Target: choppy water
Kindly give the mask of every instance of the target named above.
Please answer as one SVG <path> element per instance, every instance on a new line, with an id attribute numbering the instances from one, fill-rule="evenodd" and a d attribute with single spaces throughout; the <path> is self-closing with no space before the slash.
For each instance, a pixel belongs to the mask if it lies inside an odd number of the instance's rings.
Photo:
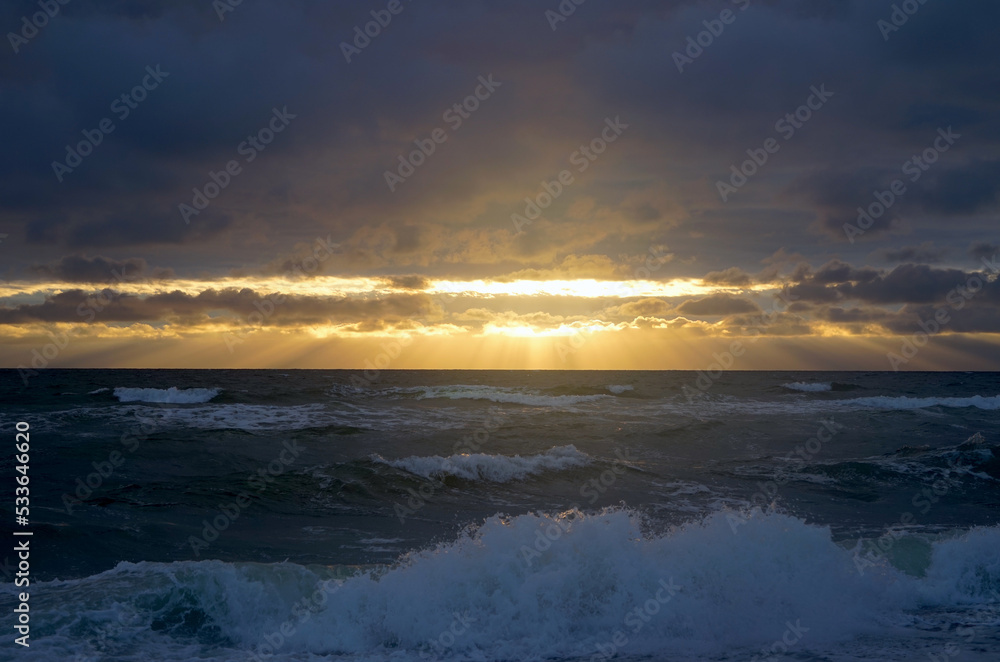
<path id="1" fill-rule="evenodd" d="M 5 641 L 0 653 L 25 660 L 287 660 L 548 659 L 763 660 L 1000 660 L 1000 439 L 1000 375 L 980 373 L 725 373 L 716 381 L 688 372 L 574 372 L 384 371 L 367 387 L 346 371 L 47 371 L 22 385 L 15 371 L 2 371 L 0 424 L 13 442 L 15 420 L 31 423 L 32 524 L 32 647 L 14 651 Z M 16 590 L 8 582 L 0 593 L 7 633 Z M 0 460 L 6 476 L 13 475 L 13 451 Z"/>

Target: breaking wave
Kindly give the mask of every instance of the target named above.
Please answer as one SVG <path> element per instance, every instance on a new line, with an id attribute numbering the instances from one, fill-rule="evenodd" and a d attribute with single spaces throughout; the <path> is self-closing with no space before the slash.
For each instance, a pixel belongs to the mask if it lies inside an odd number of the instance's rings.
<path id="1" fill-rule="evenodd" d="M 114 395 L 122 402 L 141 402 L 171 404 L 188 404 L 207 403 L 220 394 L 221 389 L 213 388 L 201 388 L 179 389 L 173 386 L 167 389 L 147 388 L 129 388 L 119 387 L 114 389 Z"/>
<path id="2" fill-rule="evenodd" d="M 519 455 L 510 456 L 483 454 L 458 454 L 447 457 L 437 456 L 422 457 L 414 456 L 397 460 L 387 460 L 377 455 L 373 457 L 374 461 L 427 478 L 442 478 L 446 476 L 453 476 L 466 480 L 505 483 L 550 471 L 558 471 L 587 465 L 591 460 L 588 455 L 579 451 L 572 445 L 551 448 L 540 454 L 523 457 Z"/>
<path id="3" fill-rule="evenodd" d="M 311 659 L 315 656 L 349 655 L 352 659 L 413 661 L 435 656 L 485 660 L 589 659 L 603 650 L 638 656 L 716 656 L 724 652 L 745 660 L 774 641 L 802 638 L 801 650 L 817 650 L 858 635 L 903 637 L 917 610 L 1000 604 L 999 528 L 976 528 L 957 538 L 928 543 L 930 552 L 921 576 L 906 574 L 883 560 L 860 567 L 852 551 L 834 541 L 828 529 L 782 514 L 720 512 L 664 532 L 651 531 L 641 516 L 621 508 L 594 513 L 497 515 L 432 548 L 406 554 L 390 567 L 361 568 L 220 562 L 121 563 L 112 570 L 83 579 L 42 583 L 38 599 L 47 616 L 32 632 L 31 659 L 72 659 L 76 655 L 122 660 L 129 651 L 144 650 L 147 660 L 209 659 L 195 652 L 210 644 L 222 655 L 210 659 Z"/>

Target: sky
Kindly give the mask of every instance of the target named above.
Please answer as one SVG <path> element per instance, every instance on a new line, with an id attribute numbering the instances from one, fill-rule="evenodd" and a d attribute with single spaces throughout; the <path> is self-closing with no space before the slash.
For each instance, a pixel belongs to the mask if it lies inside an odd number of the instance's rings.
<path id="1" fill-rule="evenodd" d="M 986 0 L 436 1 L 182 0 L 0 2 L 0 127 L 0 365 L 30 373 L 53 367 L 348 368 L 374 376 L 384 369 L 539 369 L 1000 370 L 1000 238 L 997 225 L 1000 184 L 1000 4 Z"/>

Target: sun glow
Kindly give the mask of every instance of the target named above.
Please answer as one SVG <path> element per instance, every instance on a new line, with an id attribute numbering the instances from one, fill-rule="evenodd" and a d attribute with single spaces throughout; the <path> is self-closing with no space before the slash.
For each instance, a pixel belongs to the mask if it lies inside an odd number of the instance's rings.
<path id="1" fill-rule="evenodd" d="M 249 289 L 264 295 L 278 292 L 290 295 L 320 297 L 368 297 L 392 294 L 431 294 L 486 298 L 505 296 L 546 296 L 592 298 L 674 297 L 700 296 L 721 292 L 760 291 L 772 289 L 772 285 L 759 285 L 743 288 L 726 288 L 708 284 L 700 279 L 674 279 L 669 281 L 629 280 L 616 281 L 589 279 L 557 280 L 428 280 L 420 287 L 401 287 L 389 278 L 319 276 L 307 279 L 291 279 L 279 277 L 225 278 L 207 281 L 188 279 L 129 281 L 103 283 L 35 282 L 10 282 L 0 287 L 0 297 L 26 300 L 73 290 L 98 291 L 108 289 L 127 294 L 147 296 L 169 292 L 180 292 L 195 296 L 207 290 Z"/>
<path id="2" fill-rule="evenodd" d="M 701 295 L 719 291 L 719 287 L 704 284 L 700 279 L 676 279 L 666 282 L 642 280 L 620 281 L 601 281 L 593 279 L 577 279 L 573 280 L 521 280 L 513 281 L 491 280 L 457 281 L 442 280 L 432 281 L 426 291 L 433 294 L 448 294 L 485 297 L 504 296 L 561 296 L 585 298 L 675 297 Z"/>
<path id="3" fill-rule="evenodd" d="M 548 328 L 520 323 L 489 322 L 483 326 L 482 335 L 487 336 L 504 336 L 512 338 L 546 338 L 590 335 L 596 332 L 619 330 L 628 325 L 605 323 L 591 321 L 586 323 L 562 324 Z"/>

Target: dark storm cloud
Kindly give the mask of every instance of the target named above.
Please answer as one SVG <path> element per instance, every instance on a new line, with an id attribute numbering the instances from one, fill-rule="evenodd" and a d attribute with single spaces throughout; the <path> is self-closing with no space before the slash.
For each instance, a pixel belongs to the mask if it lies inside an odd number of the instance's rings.
<path id="1" fill-rule="evenodd" d="M 864 306 L 849 308 L 830 306 L 818 309 L 813 313 L 816 318 L 830 322 L 843 329 L 857 333 L 870 333 L 873 328 L 880 328 L 891 333 L 905 335 L 921 332 L 941 333 L 1000 333 L 1000 308 L 995 303 L 979 299 L 973 293 L 968 298 L 961 296 L 954 297 L 951 303 L 944 302 L 939 305 L 907 304 L 895 312 L 878 307 Z"/>
<path id="2" fill-rule="evenodd" d="M 429 279 L 418 275 L 406 275 L 402 276 L 390 276 L 387 279 L 393 287 L 414 290 L 421 290 L 427 288 L 430 283 Z"/>
<path id="3" fill-rule="evenodd" d="M 827 172 L 811 175 L 798 181 L 791 190 L 800 193 L 819 210 L 820 226 L 837 240 L 847 240 L 844 224 L 860 225 L 862 211 L 867 211 L 872 219 L 871 227 L 861 226 L 869 240 L 900 226 L 904 219 L 967 216 L 982 212 L 996 211 L 1000 186 L 1000 161 L 978 161 L 970 164 L 933 166 L 915 182 L 910 178 L 917 172 L 911 169 L 909 177 L 901 169 L 857 170 L 846 172 Z M 883 200 L 890 201 L 884 213 L 870 210 L 871 206 Z M 906 190 L 900 195 L 891 195 L 892 182 L 902 183 Z"/>
<path id="4" fill-rule="evenodd" d="M 786 287 L 786 292 L 790 294 L 792 301 L 823 303 L 830 303 L 843 300 L 848 294 L 854 282 L 868 282 L 879 277 L 879 272 L 871 267 L 856 268 L 849 264 L 838 260 L 831 260 L 815 271 L 807 264 L 803 263 L 798 265 L 788 278 L 791 284 Z"/>
<path id="5" fill-rule="evenodd" d="M 724 270 L 709 272 L 702 278 L 705 283 L 716 285 L 738 287 L 751 285 L 752 281 L 752 277 L 742 270 L 736 267 L 732 267 Z"/>
<path id="6" fill-rule="evenodd" d="M 807 281 L 786 287 L 785 291 L 792 299 L 804 302 L 825 303 L 830 303 L 843 300 L 845 295 L 836 288 L 827 286 Z"/>
<path id="7" fill-rule="evenodd" d="M 243 2 L 220 21 L 211 1 L 74 0 L 17 54 L 0 61 L 0 118 L 9 131 L 0 158 L 0 231 L 24 249 L 21 266 L 50 262 L 59 254 L 81 251 L 139 255 L 182 272 L 263 263 L 261 245 L 280 255 L 308 237 L 333 235 L 360 258 L 329 263 L 331 270 L 409 272 L 419 265 L 475 277 L 487 262 L 542 268 L 566 241 L 590 242 L 607 256 L 642 253 L 654 237 L 666 236 L 680 258 L 661 271 L 709 269 L 715 285 L 743 287 L 763 257 L 786 244 L 817 263 L 829 257 L 829 237 L 847 245 L 842 226 L 899 174 L 902 163 L 925 148 L 941 127 L 953 126 L 963 136 L 862 239 L 885 240 L 888 229 L 909 230 L 908 244 L 921 245 L 928 224 L 947 224 L 955 247 L 985 235 L 983 215 L 996 208 L 1000 130 L 996 112 L 1000 48 L 993 34 L 1000 7 L 973 1 L 926 2 L 900 31 L 883 40 L 875 21 L 889 16 L 892 2 L 763 0 L 750 3 L 640 0 L 582 4 L 553 31 L 544 13 L 558 2 L 404 2 L 404 10 L 348 64 L 339 45 L 385 3 Z M 489 236 L 470 237 L 462 250 L 453 249 L 456 229 L 483 231 L 510 226 L 510 214 L 565 166 L 569 153 L 592 138 L 606 116 L 621 115 L 632 127 L 549 210 L 550 223 L 505 246 Z M 826 84 L 835 94 L 725 206 L 713 183 L 773 133 L 774 122 L 806 101 L 810 86 Z M 442 111 L 471 93 L 477 76 L 493 73 L 503 84 L 394 194 L 389 192 L 382 173 L 442 123 Z M 238 144 L 265 125 L 272 108 L 286 106 L 298 117 L 189 224 L 176 210 L 238 154 Z M 671 55 L 728 7 L 737 18 L 680 74 Z M 51 167 L 106 116 L 116 128 L 59 184 Z M 109 105 L 141 81 L 145 66 L 160 64 L 170 75 L 124 120 Z M 20 1 L 0 8 L 0 26 L 15 27 L 35 3 Z M 583 226 L 565 214 L 592 201 L 594 226 Z M 167 264 L 155 253 L 182 247 Z M 897 261 L 933 261 L 899 253 Z M 598 251 L 591 246 L 573 246 L 579 255 Z"/>
<path id="8" fill-rule="evenodd" d="M 51 264 L 31 265 L 29 272 L 39 277 L 58 281 L 88 283 L 108 283 L 116 281 L 128 281 L 143 277 L 159 279 L 168 278 L 173 275 L 170 270 L 149 268 L 145 260 L 140 258 L 131 258 L 119 260 L 96 256 L 91 258 L 84 255 L 68 255 Z"/>
<path id="9" fill-rule="evenodd" d="M 954 269 L 936 269 L 925 265 L 905 264 L 897 267 L 887 274 L 869 281 L 844 286 L 845 296 L 872 303 L 918 303 L 943 301 L 949 292 L 967 283 L 973 275 L 963 271 Z"/>
<path id="10" fill-rule="evenodd" d="M 0 324 L 61 323 L 99 322 L 103 323 L 179 321 L 183 323 L 208 323 L 210 314 L 224 311 L 243 319 L 254 313 L 261 314 L 263 310 L 271 311 L 265 318 L 267 324 L 284 325 L 315 324 L 327 322 L 398 321 L 423 315 L 431 304 L 428 295 L 391 295 L 376 299 L 340 298 L 283 295 L 279 293 L 261 293 L 248 289 L 229 288 L 221 290 L 207 290 L 195 295 L 177 291 L 143 297 L 106 290 L 99 292 L 72 290 L 49 296 L 41 304 L 25 304 L 14 307 L 0 307 Z"/>
<path id="11" fill-rule="evenodd" d="M 924 242 L 917 246 L 906 246 L 898 248 L 885 248 L 875 252 L 880 258 L 888 262 L 905 262 L 931 264 L 941 263 L 951 253 L 951 249 L 947 247 L 936 246 L 931 242 Z"/>
<path id="12" fill-rule="evenodd" d="M 826 303 L 845 301 L 858 301 L 875 304 L 914 304 L 944 302 L 956 292 L 981 289 L 981 294 L 977 294 L 977 300 L 997 301 L 1000 293 L 1000 281 L 991 280 L 988 274 L 981 272 L 970 272 L 947 268 L 936 268 L 923 264 L 906 264 L 900 265 L 887 272 L 878 272 L 870 268 L 857 269 L 848 264 L 835 261 L 823 266 L 816 273 L 801 274 L 797 282 L 786 287 L 789 293 L 803 302 Z"/>
<path id="13" fill-rule="evenodd" d="M 951 305 L 937 306 L 906 306 L 896 315 L 887 317 L 883 324 L 890 331 L 901 334 L 909 334 L 936 329 L 941 332 L 950 333 L 1000 333 L 1000 309 L 995 305 L 973 298 L 957 309 Z"/>
<path id="14" fill-rule="evenodd" d="M 958 167 L 932 172 L 919 188 L 914 198 L 921 208 L 930 213 L 940 213 L 948 216 L 972 214 L 981 211 L 993 211 L 997 209 L 998 195 L 1000 195 L 1000 160 L 981 160 Z"/>
<path id="15" fill-rule="evenodd" d="M 813 331 L 808 321 L 797 315 L 784 312 L 766 318 L 759 316 L 740 315 L 731 317 L 725 320 L 726 326 L 733 331 L 739 330 L 741 335 L 748 336 L 764 335 L 771 336 L 791 336 L 808 335 Z"/>
<path id="16" fill-rule="evenodd" d="M 867 267 L 858 269 L 849 264 L 837 260 L 833 260 L 821 266 L 811 277 L 812 282 L 823 284 L 834 284 L 852 282 L 858 282 L 862 283 L 869 282 L 877 278 L 879 274 L 877 270 Z"/>
<path id="17" fill-rule="evenodd" d="M 625 303 L 620 306 L 614 311 L 618 316 L 626 318 L 647 317 L 651 318 L 662 317 L 675 312 L 674 307 L 662 299 L 654 298 L 644 298 L 638 300 Z"/>
<path id="18" fill-rule="evenodd" d="M 975 241 L 969 246 L 967 251 L 969 256 L 976 260 L 989 259 L 997 256 L 1000 251 L 1000 245 L 987 241 Z"/>
<path id="19" fill-rule="evenodd" d="M 867 167 L 853 167 L 848 170 L 834 170 L 826 166 L 814 172 L 798 176 L 786 190 L 786 194 L 794 199 L 801 199 L 816 211 L 821 228 L 838 240 L 847 240 L 843 225 L 857 223 L 860 214 L 858 208 L 865 208 L 872 204 L 874 191 L 888 189 L 891 183 L 901 175 L 898 169 Z M 865 230 L 869 238 L 877 236 L 899 225 L 900 209 L 896 207 L 874 219 L 872 225 Z"/>
<path id="20" fill-rule="evenodd" d="M 893 314 L 881 308 L 873 307 L 844 308 L 837 306 L 828 306 L 817 311 L 816 317 L 837 324 L 859 324 L 880 323 L 892 318 Z"/>
<path id="21" fill-rule="evenodd" d="M 710 316 L 727 315 L 756 312 L 760 309 L 749 300 L 725 294 L 715 294 L 701 299 L 685 301 L 676 309 L 681 314 Z"/>

